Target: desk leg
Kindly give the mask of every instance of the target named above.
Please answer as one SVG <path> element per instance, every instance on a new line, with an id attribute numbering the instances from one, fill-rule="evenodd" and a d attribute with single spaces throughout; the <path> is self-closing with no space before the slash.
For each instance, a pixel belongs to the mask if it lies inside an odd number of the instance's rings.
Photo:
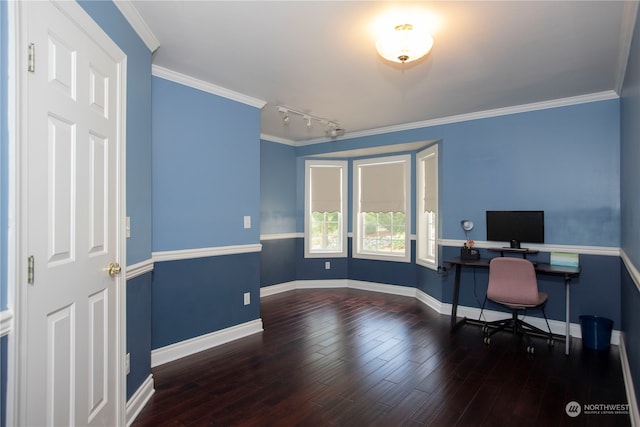
<path id="1" fill-rule="evenodd" d="M 570 330 L 570 283 L 571 279 L 569 276 L 565 276 L 566 300 L 566 310 L 565 317 L 566 321 L 565 346 L 565 353 L 568 357 L 569 353 L 571 339 Z"/>
<path id="2" fill-rule="evenodd" d="M 455 331 L 457 324 L 457 309 L 459 297 L 460 282 L 461 268 L 461 264 L 456 264 L 455 278 L 454 283 L 454 291 L 452 307 L 451 318 L 451 332 Z"/>

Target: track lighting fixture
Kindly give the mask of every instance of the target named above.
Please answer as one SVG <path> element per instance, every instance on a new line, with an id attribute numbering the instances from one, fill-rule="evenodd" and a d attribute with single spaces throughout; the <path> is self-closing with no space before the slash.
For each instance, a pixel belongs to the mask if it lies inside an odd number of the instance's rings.
<path id="1" fill-rule="evenodd" d="M 279 106 L 277 108 L 279 113 L 283 114 L 283 123 L 286 125 L 290 123 L 291 114 L 300 116 L 305 122 L 307 129 L 312 129 L 313 125 L 313 121 L 315 121 L 330 128 L 324 132 L 329 138 L 335 138 L 344 135 L 345 131 L 340 127 L 338 122 L 333 121 L 323 118 L 302 112 L 287 107 Z"/>

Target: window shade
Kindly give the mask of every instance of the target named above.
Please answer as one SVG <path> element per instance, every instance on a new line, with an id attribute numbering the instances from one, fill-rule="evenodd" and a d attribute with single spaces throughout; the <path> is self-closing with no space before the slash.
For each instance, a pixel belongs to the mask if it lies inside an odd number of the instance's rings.
<path id="1" fill-rule="evenodd" d="M 311 212 L 341 212 L 341 176 L 342 168 L 336 167 L 316 167 L 312 166 L 310 169 L 311 189 Z"/>
<path id="2" fill-rule="evenodd" d="M 429 156 L 423 160 L 424 166 L 424 212 L 435 212 L 436 208 L 436 172 L 437 174 L 436 160 L 436 156 Z"/>
<path id="3" fill-rule="evenodd" d="M 361 166 L 359 169 L 360 175 L 360 212 L 405 212 L 405 162 L 393 163 L 374 165 Z"/>

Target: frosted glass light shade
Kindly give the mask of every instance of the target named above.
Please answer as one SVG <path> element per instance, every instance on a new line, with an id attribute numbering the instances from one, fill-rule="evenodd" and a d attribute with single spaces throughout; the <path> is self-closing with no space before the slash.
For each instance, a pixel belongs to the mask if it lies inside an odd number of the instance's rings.
<path id="1" fill-rule="evenodd" d="M 390 61 L 401 63 L 411 62 L 425 56 L 431 49 L 433 45 L 433 38 L 425 31 L 416 30 L 411 24 L 402 24 L 397 26 L 391 31 L 379 38 L 376 44 L 377 52 L 384 58 Z"/>

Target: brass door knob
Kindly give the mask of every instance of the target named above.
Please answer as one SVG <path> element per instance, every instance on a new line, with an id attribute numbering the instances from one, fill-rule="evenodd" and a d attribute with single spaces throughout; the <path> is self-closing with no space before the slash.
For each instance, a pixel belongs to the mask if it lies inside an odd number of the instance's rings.
<path id="1" fill-rule="evenodd" d="M 110 263 L 108 267 L 108 272 L 111 277 L 115 277 L 115 276 L 120 274 L 121 272 L 121 266 L 118 264 L 120 263 Z"/>

